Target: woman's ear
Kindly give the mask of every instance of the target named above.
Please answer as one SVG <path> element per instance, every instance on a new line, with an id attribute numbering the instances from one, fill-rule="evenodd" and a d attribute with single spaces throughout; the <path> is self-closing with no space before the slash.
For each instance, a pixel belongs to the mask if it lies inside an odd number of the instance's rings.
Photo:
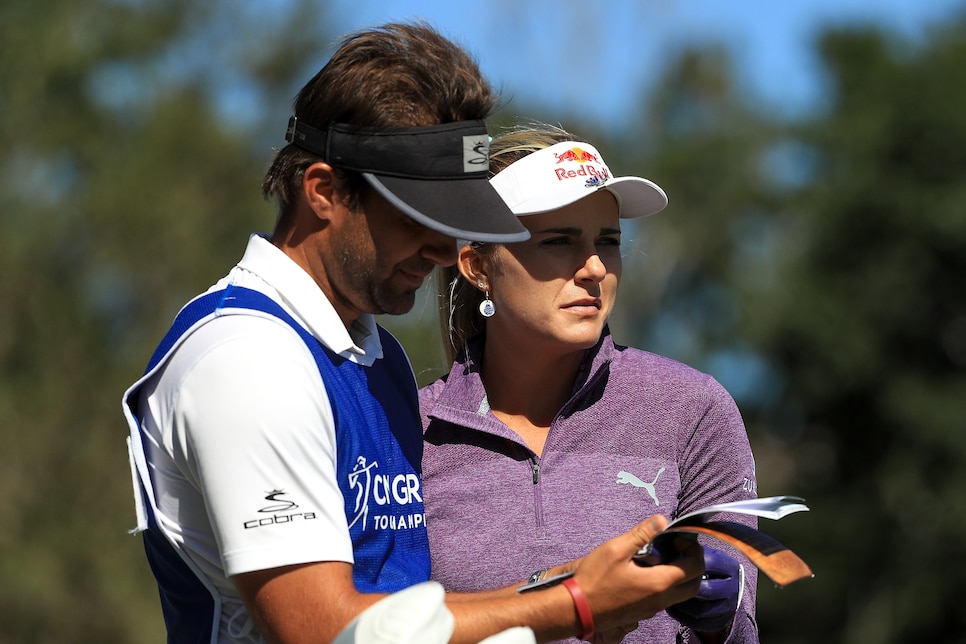
<path id="1" fill-rule="evenodd" d="M 338 201 L 342 183 L 335 174 L 334 169 L 328 164 L 324 162 L 318 162 L 307 167 L 303 175 L 302 188 L 307 204 L 320 219 L 327 220 L 331 219 L 333 215 L 333 207 Z"/>
<path id="2" fill-rule="evenodd" d="M 469 243 L 459 249 L 457 263 L 457 267 L 462 276 L 473 285 L 477 287 L 480 283 L 489 284 L 484 257 L 479 254 Z"/>

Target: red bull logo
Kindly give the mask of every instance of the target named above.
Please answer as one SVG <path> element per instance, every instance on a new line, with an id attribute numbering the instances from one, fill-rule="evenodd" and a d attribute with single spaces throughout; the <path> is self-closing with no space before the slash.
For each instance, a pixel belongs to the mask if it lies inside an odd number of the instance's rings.
<path id="1" fill-rule="evenodd" d="M 554 153 L 558 164 L 567 161 L 572 161 L 580 163 L 587 163 L 589 162 L 600 163 L 599 158 L 595 155 L 580 148 L 575 147 L 561 153 Z"/>
<path id="2" fill-rule="evenodd" d="M 573 147 L 563 152 L 554 153 L 558 165 L 566 161 L 571 161 L 580 164 L 575 170 L 567 167 L 555 167 L 554 172 L 558 180 L 575 179 L 579 178 L 585 181 L 584 186 L 591 188 L 601 185 L 609 179 L 608 171 L 597 155 L 577 147 Z"/>

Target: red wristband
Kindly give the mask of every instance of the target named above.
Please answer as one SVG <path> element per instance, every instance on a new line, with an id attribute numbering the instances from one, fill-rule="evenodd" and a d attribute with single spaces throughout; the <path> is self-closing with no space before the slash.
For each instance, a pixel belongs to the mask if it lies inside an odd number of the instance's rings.
<path id="1" fill-rule="evenodd" d="M 568 578 L 561 583 L 569 592 L 573 600 L 582 629 L 581 639 L 585 640 L 589 640 L 594 636 L 595 629 L 593 617 L 587 598 L 574 578 Z"/>

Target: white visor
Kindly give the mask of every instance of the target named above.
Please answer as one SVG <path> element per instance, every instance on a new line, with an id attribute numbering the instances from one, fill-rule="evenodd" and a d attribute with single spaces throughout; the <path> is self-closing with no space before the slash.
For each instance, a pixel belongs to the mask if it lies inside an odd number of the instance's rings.
<path id="1" fill-rule="evenodd" d="M 516 216 L 531 215 L 558 209 L 582 199 L 598 189 L 607 189 L 617 200 L 621 218 L 634 218 L 654 214 L 664 209 L 668 203 L 667 195 L 658 185 L 646 179 L 637 177 L 613 177 L 599 152 L 591 144 L 568 141 L 532 153 L 513 163 L 490 179 L 491 184 Z"/>

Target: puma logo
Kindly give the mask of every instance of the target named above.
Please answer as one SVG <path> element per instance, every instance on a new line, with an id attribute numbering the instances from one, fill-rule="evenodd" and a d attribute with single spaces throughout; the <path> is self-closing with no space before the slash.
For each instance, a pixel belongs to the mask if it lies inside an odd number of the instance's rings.
<path id="1" fill-rule="evenodd" d="M 635 475 L 623 470 L 617 473 L 617 484 L 628 484 L 645 489 L 654 502 L 656 507 L 660 505 L 659 499 L 656 494 L 655 487 L 657 480 L 666 469 L 663 465 L 657 472 L 652 482 L 647 482 L 643 481 Z"/>

